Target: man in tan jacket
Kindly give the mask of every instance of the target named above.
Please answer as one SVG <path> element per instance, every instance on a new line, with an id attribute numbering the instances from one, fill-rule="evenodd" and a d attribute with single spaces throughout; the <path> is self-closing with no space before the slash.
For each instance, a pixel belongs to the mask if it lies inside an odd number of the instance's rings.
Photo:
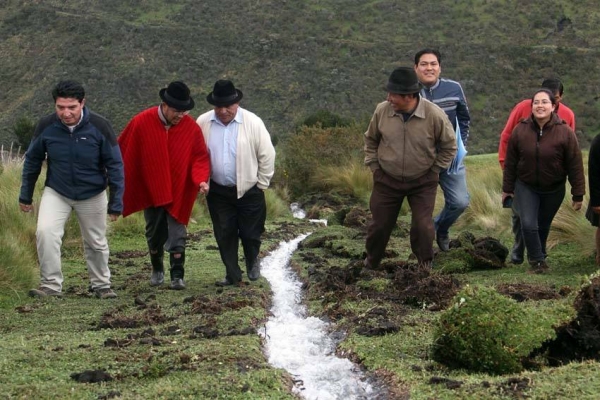
<path id="1" fill-rule="evenodd" d="M 420 264 L 431 266 L 433 258 L 433 241 L 435 235 L 432 218 L 440 171 L 449 167 L 455 155 L 457 147 L 454 129 L 446 115 L 440 108 L 419 95 L 420 87 L 414 68 L 400 67 L 393 71 L 386 86 L 387 100 L 377 106 L 365 135 L 365 164 L 369 166 L 373 172 L 374 185 L 370 201 L 372 219 L 368 226 L 366 245 L 367 257 L 364 264 L 368 268 L 377 268 L 381 261 L 404 199 L 408 199 L 412 214 L 410 236 L 411 248 Z"/>

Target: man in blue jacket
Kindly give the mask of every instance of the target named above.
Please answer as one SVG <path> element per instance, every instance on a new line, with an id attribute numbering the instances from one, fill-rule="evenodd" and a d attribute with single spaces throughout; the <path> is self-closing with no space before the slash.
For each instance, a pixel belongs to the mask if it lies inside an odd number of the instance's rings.
<path id="1" fill-rule="evenodd" d="M 112 127 L 106 119 L 85 107 L 85 92 L 81 84 L 73 81 L 60 81 L 52 92 L 55 103 L 55 112 L 40 119 L 25 157 L 19 201 L 20 209 L 24 212 L 31 212 L 35 186 L 45 160 L 47 165 L 45 185 L 39 208 L 36 236 L 36 242 L 40 268 L 41 281 L 38 288 L 30 290 L 29 295 L 33 297 L 62 296 L 63 275 L 61 269 L 61 245 L 65 225 L 72 211 L 76 213 L 82 235 L 91 289 L 98 298 L 113 298 L 117 295 L 111 290 L 110 271 L 108 267 L 109 251 L 106 235 L 107 212 L 112 222 L 122 213 L 122 198 L 124 189 L 123 166 L 120 150 Z M 110 187 L 110 195 L 107 200 L 106 187 Z"/>
<path id="2" fill-rule="evenodd" d="M 441 68 L 441 55 L 439 51 L 432 49 L 424 49 L 416 53 L 414 60 L 414 67 L 420 82 L 423 86 L 421 93 L 422 97 L 426 98 L 444 110 L 455 130 L 459 127 L 463 144 L 466 148 L 469 132 L 470 116 L 465 96 L 462 87 L 458 82 L 448 79 L 440 78 Z M 441 170 L 439 178 L 439 183 L 444 195 L 445 204 L 443 209 L 434 219 L 434 225 L 436 232 L 436 241 L 441 251 L 449 250 L 449 230 L 452 225 L 469 205 L 469 196 L 467 188 L 465 167 L 461 162 L 455 171 Z"/>

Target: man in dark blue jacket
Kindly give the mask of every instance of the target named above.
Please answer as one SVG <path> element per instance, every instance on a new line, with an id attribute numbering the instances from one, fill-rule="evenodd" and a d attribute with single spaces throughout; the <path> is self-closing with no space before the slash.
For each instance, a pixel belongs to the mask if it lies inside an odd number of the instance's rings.
<path id="1" fill-rule="evenodd" d="M 462 87 L 458 82 L 448 79 L 440 78 L 441 68 L 441 55 L 439 51 L 432 49 L 424 49 L 415 54 L 414 67 L 420 82 L 423 86 L 421 93 L 422 97 L 426 98 L 444 110 L 455 130 L 460 128 L 460 136 L 464 146 L 466 147 L 469 133 L 470 116 L 465 96 Z M 434 219 L 434 225 L 436 232 L 436 240 L 440 250 L 445 251 L 449 250 L 449 230 L 452 225 L 469 205 L 469 196 L 467 188 L 465 167 L 461 160 L 455 169 L 441 170 L 439 178 L 439 183 L 444 195 L 445 204 L 443 209 Z"/>
<path id="2" fill-rule="evenodd" d="M 117 295 L 111 290 L 110 273 L 108 266 L 109 250 L 106 235 L 107 213 L 114 222 L 122 212 L 122 198 L 124 189 L 123 166 L 120 150 L 112 127 L 106 119 L 85 107 L 85 92 L 81 84 L 73 81 L 63 81 L 58 83 L 52 92 L 55 103 L 55 112 L 40 119 L 25 157 L 19 203 L 22 212 L 33 211 L 33 193 L 44 162 L 47 166 L 45 186 L 39 208 L 36 236 L 36 242 L 40 268 L 41 281 L 38 288 L 30 290 L 29 295 L 33 297 L 61 296 L 63 279 L 61 268 L 61 245 L 65 225 L 72 211 L 77 215 L 83 240 L 86 260 L 92 290 L 97 298 L 113 298 Z M 110 195 L 107 200 L 106 187 L 110 187 Z"/>

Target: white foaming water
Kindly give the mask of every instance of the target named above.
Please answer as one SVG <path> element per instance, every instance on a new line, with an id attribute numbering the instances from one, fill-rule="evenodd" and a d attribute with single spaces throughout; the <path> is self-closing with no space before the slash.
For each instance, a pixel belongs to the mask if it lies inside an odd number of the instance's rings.
<path id="1" fill-rule="evenodd" d="M 294 218 L 303 219 L 306 217 L 306 212 L 302 209 L 300 208 L 298 203 L 295 202 L 290 204 L 290 209 Z"/>
<path id="2" fill-rule="evenodd" d="M 271 309 L 272 316 L 259 333 L 265 340 L 265 349 L 269 363 L 276 367 L 285 369 L 294 376 L 296 384 L 294 392 L 307 399 L 323 400 L 334 399 L 366 399 L 375 397 L 375 392 L 364 376 L 351 361 L 334 356 L 335 344 L 328 334 L 328 324 L 318 318 L 305 317 L 306 309 L 301 303 L 302 294 L 301 283 L 289 267 L 289 261 L 299 242 L 310 234 L 304 234 L 289 242 L 282 242 L 277 249 L 261 261 L 261 273 L 270 283 L 273 293 L 273 305 Z"/>
<path id="3" fill-rule="evenodd" d="M 290 204 L 290 209 L 294 218 L 300 219 L 304 219 L 306 216 L 306 212 L 302 209 L 300 208 L 299 203 L 295 202 Z M 309 219 L 309 222 L 316 223 L 320 223 L 326 226 L 327 226 L 327 220 L 325 219 Z"/>

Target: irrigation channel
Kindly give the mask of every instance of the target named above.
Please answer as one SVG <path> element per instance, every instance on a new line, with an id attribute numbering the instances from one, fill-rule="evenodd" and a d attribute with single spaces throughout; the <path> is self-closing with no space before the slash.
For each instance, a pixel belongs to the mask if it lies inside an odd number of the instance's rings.
<path id="1" fill-rule="evenodd" d="M 348 360 L 335 356 L 336 340 L 331 336 L 332 325 L 318 318 L 307 316 L 306 308 L 302 303 L 302 284 L 288 264 L 299 243 L 311 233 L 300 236 L 288 242 L 282 242 L 278 248 L 261 261 L 261 273 L 270 283 L 273 294 L 271 316 L 259 333 L 265 339 L 265 352 L 271 365 L 284 369 L 292 375 L 295 383 L 293 392 L 306 399 L 324 400 L 331 399 L 376 399 L 382 394 L 362 372 L 359 367 Z"/>

